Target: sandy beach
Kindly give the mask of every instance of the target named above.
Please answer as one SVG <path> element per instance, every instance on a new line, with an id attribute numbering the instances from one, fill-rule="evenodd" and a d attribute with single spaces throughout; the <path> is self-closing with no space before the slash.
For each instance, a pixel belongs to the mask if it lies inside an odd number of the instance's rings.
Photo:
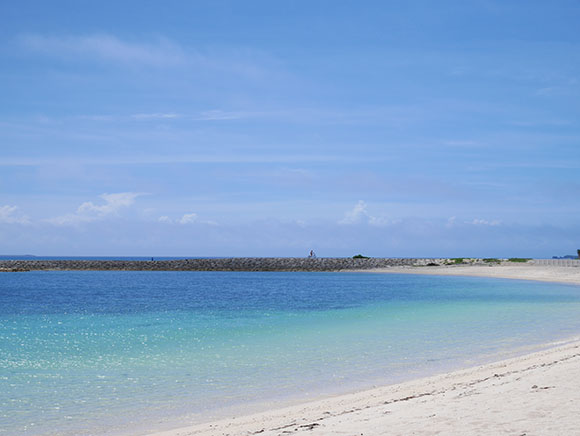
<path id="1" fill-rule="evenodd" d="M 538 265 L 531 263 L 521 263 L 505 262 L 497 265 L 460 265 L 438 266 L 428 266 L 420 267 L 406 266 L 374 269 L 359 272 L 376 273 L 394 273 L 455 276 L 469 276 L 516 279 L 575 284 L 580 284 L 580 267 L 561 266 L 549 265 Z"/>
<path id="2" fill-rule="evenodd" d="M 542 351 L 503 361 L 431 377 L 411 381 L 251 415 L 234 417 L 206 424 L 151 434 L 151 436 L 237 435 L 280 435 L 297 434 L 330 435 L 510 435 L 518 436 L 579 434 L 580 420 L 577 413 L 580 400 L 580 337 L 547 345 Z M 580 284 L 580 268 L 522 264 L 493 265 L 477 265 L 434 267 L 398 267 L 372 271 L 376 273 L 396 273 L 475 276 L 533 280 Z"/>

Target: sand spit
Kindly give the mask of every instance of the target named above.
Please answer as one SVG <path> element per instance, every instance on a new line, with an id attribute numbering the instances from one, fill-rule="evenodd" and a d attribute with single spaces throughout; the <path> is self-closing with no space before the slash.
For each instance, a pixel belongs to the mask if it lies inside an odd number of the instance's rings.
<path id="1" fill-rule="evenodd" d="M 482 265 L 461 265 L 412 267 L 398 266 L 387 268 L 379 268 L 363 272 L 378 273 L 396 273 L 413 274 L 484 277 L 516 279 L 576 284 L 580 284 L 580 264 L 572 266 L 546 265 L 537 264 L 533 261 L 528 263 L 517 263 L 505 262 L 500 264 Z"/>

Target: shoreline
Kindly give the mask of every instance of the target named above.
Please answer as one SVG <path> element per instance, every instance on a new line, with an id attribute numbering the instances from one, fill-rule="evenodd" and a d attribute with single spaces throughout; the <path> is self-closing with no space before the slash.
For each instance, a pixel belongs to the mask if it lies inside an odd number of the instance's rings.
<path id="1" fill-rule="evenodd" d="M 549 435 L 573 434 L 580 426 L 576 405 L 580 400 L 580 336 L 571 339 L 540 345 L 541 350 L 505 360 L 349 394 L 345 394 L 292 406 L 160 432 L 148 433 L 148 436 L 268 435 L 299 434 L 325 435 L 329 434 L 368 435 L 433 435 L 437 434 L 456 435 L 482 434 Z M 517 265 L 466 265 L 414 267 L 403 266 L 369 270 L 353 270 L 352 272 L 484 277 L 551 282 L 580 285 L 580 268 L 530 264 Z"/>
<path id="2" fill-rule="evenodd" d="M 266 436 L 289 434 L 327 435 L 332 434 L 359 435 L 433 435 L 437 434 L 454 435 L 506 434 L 521 435 L 551 435 L 574 434 L 580 424 L 580 419 L 577 415 L 577 405 L 580 400 L 580 336 L 544 345 L 547 349 L 497 362 L 405 382 L 337 396 L 288 407 L 160 432 L 147 433 L 147 436 L 228 436 L 258 434 Z"/>

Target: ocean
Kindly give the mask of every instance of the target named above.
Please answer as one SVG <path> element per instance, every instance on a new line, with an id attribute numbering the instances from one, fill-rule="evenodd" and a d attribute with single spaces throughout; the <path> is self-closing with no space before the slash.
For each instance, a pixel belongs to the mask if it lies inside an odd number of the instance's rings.
<path id="1" fill-rule="evenodd" d="M 484 278 L 354 273 L 194 272 L 41 271 L 0 274 L 0 435 L 135 435 L 238 413 L 249 412 L 387 384 L 505 358 L 537 349 L 543 344 L 580 334 L 580 286 Z"/>

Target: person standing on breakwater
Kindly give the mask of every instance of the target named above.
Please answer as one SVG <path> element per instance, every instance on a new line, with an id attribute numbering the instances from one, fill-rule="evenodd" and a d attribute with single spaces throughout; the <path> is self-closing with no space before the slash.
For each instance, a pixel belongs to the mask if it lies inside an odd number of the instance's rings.
<path id="1" fill-rule="evenodd" d="M 316 255 L 313 250 L 310 250 L 309 258 L 316 258 Z"/>

